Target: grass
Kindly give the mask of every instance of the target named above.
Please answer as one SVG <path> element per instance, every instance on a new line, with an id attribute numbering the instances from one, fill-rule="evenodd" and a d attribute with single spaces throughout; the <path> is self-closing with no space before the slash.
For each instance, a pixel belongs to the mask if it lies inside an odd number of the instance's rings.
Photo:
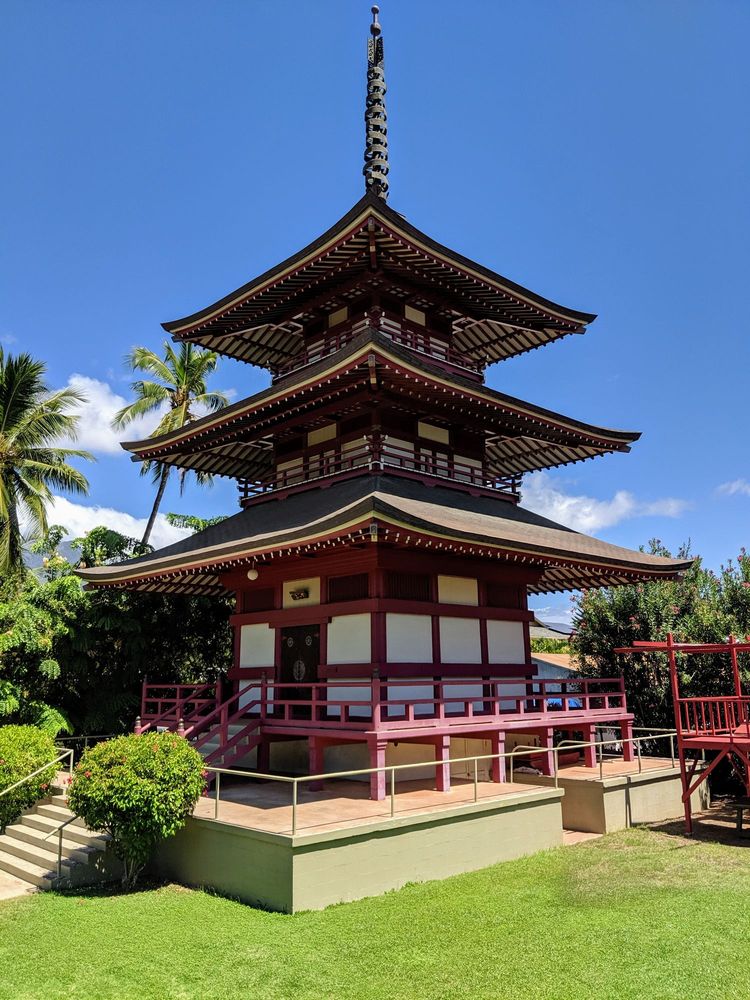
<path id="1" fill-rule="evenodd" d="M 506 1000 L 640 1000 L 747 1000 L 750 994 L 750 851 L 742 847 L 696 841 L 636 828 L 574 847 L 555 850 L 444 881 L 410 886 L 384 896 L 292 916 L 266 913 L 204 893 L 170 886 L 124 895 L 38 895 L 0 903 L 0 996 L 3 1000 L 137 997 L 141 1000 L 264 998 L 502 998 Z"/>

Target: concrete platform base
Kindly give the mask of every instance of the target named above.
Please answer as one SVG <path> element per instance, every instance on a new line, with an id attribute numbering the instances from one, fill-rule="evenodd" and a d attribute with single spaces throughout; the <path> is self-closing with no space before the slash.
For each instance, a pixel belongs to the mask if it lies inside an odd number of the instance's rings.
<path id="1" fill-rule="evenodd" d="M 562 844 L 561 791 L 551 788 L 526 789 L 491 799 L 469 802 L 431 811 L 363 822 L 294 835 L 250 828 L 233 823 L 193 816 L 182 831 L 159 847 L 151 868 L 155 875 L 189 885 L 208 888 L 241 901 L 288 913 L 323 908 L 331 904 L 380 894 L 413 881 L 435 880 L 474 870 Z"/>
<path id="2" fill-rule="evenodd" d="M 565 792 L 562 802 L 563 825 L 566 829 L 603 834 L 626 828 L 635 824 L 660 822 L 681 817 L 683 813 L 681 781 L 679 768 L 660 758 L 643 758 L 641 773 L 633 772 L 634 764 L 621 761 L 607 761 L 604 765 L 604 777 L 599 779 L 599 770 L 577 766 L 561 769 L 558 779 L 559 788 Z M 545 787 L 554 787 L 554 777 L 515 773 L 515 781 Z M 698 813 L 709 806 L 708 788 L 704 783 L 692 797 L 693 810 Z"/>

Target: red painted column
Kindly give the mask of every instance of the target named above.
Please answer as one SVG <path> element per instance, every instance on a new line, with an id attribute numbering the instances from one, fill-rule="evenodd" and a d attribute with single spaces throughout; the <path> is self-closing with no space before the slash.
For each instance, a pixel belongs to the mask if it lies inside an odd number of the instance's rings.
<path id="1" fill-rule="evenodd" d="M 633 761 L 635 758 L 635 745 L 631 742 L 623 742 L 623 759 L 626 761 Z M 631 721 L 625 721 L 621 723 L 621 732 L 623 741 L 632 739 L 633 735 L 633 726 Z"/>
<path id="2" fill-rule="evenodd" d="M 435 768 L 436 776 L 436 787 L 438 791 L 445 792 L 450 791 L 450 765 L 448 761 L 450 757 L 450 736 L 442 736 L 435 740 L 435 759 L 441 763 Z"/>
<path id="3" fill-rule="evenodd" d="M 368 746 L 370 758 L 370 768 L 382 768 L 385 766 L 387 742 L 375 739 L 368 739 Z M 370 782 L 371 788 L 370 798 L 379 801 L 384 799 L 386 794 L 386 774 L 383 770 L 372 774 Z"/>
<path id="4" fill-rule="evenodd" d="M 505 782 L 506 778 L 506 765 L 505 758 L 496 758 L 490 761 L 490 777 L 493 782 Z M 490 739 L 491 745 L 491 754 L 496 754 L 505 753 L 505 732 L 498 731 L 491 733 Z"/>
<path id="5" fill-rule="evenodd" d="M 324 769 L 323 741 L 318 737 L 310 736 L 308 740 L 309 766 L 309 773 L 314 775 L 322 773 Z M 322 780 L 307 784 L 311 791 L 316 791 L 322 790 L 323 786 Z"/>
<path id="6" fill-rule="evenodd" d="M 540 767 L 543 774 L 549 776 L 554 774 L 554 755 L 551 751 L 553 746 L 553 728 L 548 727 L 539 731 L 540 746 L 543 752 Z"/>
<path id="7" fill-rule="evenodd" d="M 594 746 L 588 746 L 584 748 L 584 763 L 586 767 L 593 768 L 597 766 L 597 748 Z M 582 727 L 583 742 L 589 743 L 594 741 L 596 732 L 594 724 L 589 724 Z"/>

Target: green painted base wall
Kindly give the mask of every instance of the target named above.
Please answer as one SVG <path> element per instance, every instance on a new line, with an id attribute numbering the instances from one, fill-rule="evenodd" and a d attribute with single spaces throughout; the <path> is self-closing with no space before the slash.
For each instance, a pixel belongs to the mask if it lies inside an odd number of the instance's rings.
<path id="1" fill-rule="evenodd" d="M 369 824 L 326 834 L 291 836 L 263 833 L 216 821 L 192 818 L 179 834 L 162 844 L 151 865 L 154 874 L 180 883 L 207 888 L 251 904 L 290 913 L 380 894 L 410 882 L 440 879 L 559 845 L 562 841 L 561 791 L 541 788 L 536 791 L 429 814 Z"/>
<path id="2" fill-rule="evenodd" d="M 623 829 L 635 824 L 657 822 L 683 817 L 680 771 L 667 765 L 664 770 L 651 770 L 624 776 L 606 777 L 601 780 L 559 778 L 559 786 L 564 792 L 562 807 L 563 826 L 567 829 L 586 832 L 605 833 Z M 554 778 L 540 775 L 516 774 L 514 780 L 539 786 L 549 787 L 554 785 Z M 693 810 L 697 812 L 707 808 L 709 803 L 707 785 L 703 785 L 692 797 Z"/>

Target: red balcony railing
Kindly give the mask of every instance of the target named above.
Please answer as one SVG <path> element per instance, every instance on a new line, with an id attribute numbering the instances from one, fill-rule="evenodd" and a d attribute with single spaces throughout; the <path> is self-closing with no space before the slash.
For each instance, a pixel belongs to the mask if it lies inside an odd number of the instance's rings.
<path id="1" fill-rule="evenodd" d="M 300 464 L 277 470 L 273 477 L 263 480 L 239 480 L 240 498 L 244 500 L 273 491 L 299 486 L 331 476 L 359 469 L 379 472 L 388 469 L 398 469 L 411 475 L 432 477 L 463 486 L 500 492 L 516 500 L 520 497 L 521 477 L 488 474 L 481 465 L 476 465 L 420 450 L 416 445 L 414 450 L 390 443 L 388 439 L 367 435 L 355 447 L 339 448 L 336 452 L 318 453 L 300 460 Z"/>
<path id="2" fill-rule="evenodd" d="M 474 376 L 481 375 L 484 366 L 475 359 L 451 347 L 445 340 L 430 334 L 423 328 L 406 320 L 382 316 L 377 329 L 395 343 L 423 355 L 440 364 L 463 370 Z M 273 376 L 275 380 L 334 353 L 349 343 L 357 336 L 373 325 L 368 317 L 345 323 L 328 332 L 318 343 L 310 346 L 288 362 L 274 370 Z"/>
<path id="3" fill-rule="evenodd" d="M 173 730 L 179 721 L 190 718 L 195 721 L 213 711 L 218 703 L 217 685 L 213 683 L 194 685 L 172 684 L 149 684 L 144 680 L 142 687 L 141 714 L 141 731 L 162 727 Z"/>
<path id="4" fill-rule="evenodd" d="M 231 696 L 233 720 L 240 716 L 244 699 L 246 713 L 271 726 L 388 729 L 418 726 L 446 726 L 519 720 L 531 724 L 550 716 L 560 724 L 563 716 L 571 722 L 623 715 L 627 710 L 623 678 L 567 680 L 519 678 L 489 680 L 468 678 L 432 681 L 426 678 L 396 679 L 331 680 L 307 684 L 277 683 L 266 678 L 248 682 L 244 690 Z M 206 686 L 172 688 L 175 693 L 170 700 L 164 686 L 145 685 L 141 722 L 175 728 L 181 718 L 188 733 L 201 731 L 220 717 L 222 706 L 204 697 Z M 161 714 L 153 717 L 146 706 L 157 703 Z M 193 705 L 193 715 L 188 714 L 188 705 Z"/>
<path id="5" fill-rule="evenodd" d="M 721 737 L 726 738 L 739 737 L 750 740 L 750 697 L 740 696 L 726 696 L 702 698 L 680 698 L 678 704 L 683 738 Z"/>

